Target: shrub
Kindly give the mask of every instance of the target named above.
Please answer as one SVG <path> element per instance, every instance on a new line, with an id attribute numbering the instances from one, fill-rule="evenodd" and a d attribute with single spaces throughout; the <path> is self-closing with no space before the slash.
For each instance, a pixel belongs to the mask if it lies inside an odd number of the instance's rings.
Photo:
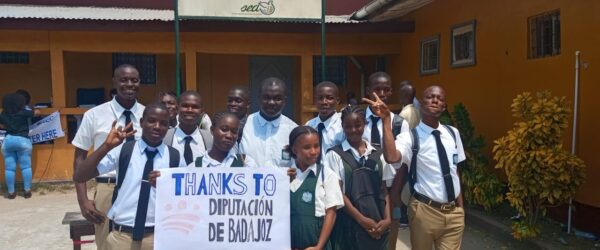
<path id="1" fill-rule="evenodd" d="M 584 162 L 576 156 L 572 155 L 563 149 L 562 140 L 563 131 L 568 125 L 568 118 L 570 114 L 565 98 L 552 97 L 548 91 L 538 93 L 534 96 L 528 92 L 518 95 L 513 101 L 511 108 L 513 115 L 523 121 L 516 122 L 514 128 L 508 131 L 507 135 L 496 140 L 493 150 L 494 158 L 497 162 L 496 167 L 504 170 L 508 178 L 508 189 L 507 198 L 511 205 L 519 211 L 524 220 L 513 223 L 513 236 L 518 239 L 538 236 L 539 229 L 536 223 L 539 217 L 545 215 L 547 207 L 561 204 L 571 199 L 585 178 L 584 167 Z"/>
<path id="2" fill-rule="evenodd" d="M 450 124 L 454 124 L 459 130 L 466 156 L 466 160 L 459 164 L 461 179 L 463 186 L 463 197 L 468 204 L 473 204 L 482 206 L 487 211 L 502 202 L 503 198 L 502 192 L 503 184 L 499 179 L 488 167 L 489 162 L 483 151 L 485 144 L 483 135 L 475 136 L 475 130 L 473 126 L 468 112 L 462 103 L 458 103 L 454 107 L 452 114 L 446 113 L 440 119 L 442 123 Z"/>

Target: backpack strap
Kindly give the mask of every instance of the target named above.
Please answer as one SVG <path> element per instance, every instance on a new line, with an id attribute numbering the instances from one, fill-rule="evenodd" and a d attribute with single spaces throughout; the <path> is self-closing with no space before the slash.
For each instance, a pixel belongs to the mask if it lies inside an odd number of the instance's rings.
<path id="1" fill-rule="evenodd" d="M 112 200 L 111 204 L 115 202 L 117 198 L 119 190 L 123 183 L 128 167 L 134 147 L 136 142 L 134 139 L 133 141 L 125 142 L 122 147 L 119 156 L 118 166 L 117 179 L 117 183 L 113 191 Z"/>
<path id="2" fill-rule="evenodd" d="M 166 145 L 169 151 L 169 168 L 174 168 L 179 167 L 180 159 L 180 155 L 178 150 L 168 145 Z"/>
<path id="3" fill-rule="evenodd" d="M 416 183 L 417 177 L 417 157 L 420 145 L 419 144 L 419 139 L 418 134 L 416 130 L 416 128 L 414 128 L 410 130 L 410 132 L 412 143 L 412 156 L 409 171 L 409 182 L 410 190 L 411 194 L 414 194 L 414 184 Z"/>
<path id="4" fill-rule="evenodd" d="M 175 131 L 177 127 L 172 128 L 168 129 L 166 133 L 164 139 L 163 137 L 163 142 L 165 145 L 172 146 L 173 144 L 174 137 Z"/>
<path id="5" fill-rule="evenodd" d="M 195 167 L 202 167 L 203 156 L 200 156 L 196 158 L 195 161 Z"/>
<path id="6" fill-rule="evenodd" d="M 443 127 L 445 127 L 453 138 L 455 144 L 455 148 L 457 148 L 457 142 L 456 144 L 457 139 L 454 131 L 451 126 L 444 124 L 443 123 Z"/>
<path id="7" fill-rule="evenodd" d="M 357 168 L 359 167 L 350 150 L 346 151 L 345 152 L 342 148 L 340 144 L 329 149 L 333 151 L 339 155 L 342 159 L 342 163 L 344 167 L 344 176 L 345 174 L 344 182 L 346 183 L 344 193 L 348 193 L 350 189 L 351 178 L 352 170 Z"/>
<path id="8" fill-rule="evenodd" d="M 392 131 L 395 139 L 396 136 L 401 133 L 401 130 L 404 119 L 402 116 L 398 115 L 394 115 L 392 123 Z"/>
<path id="9" fill-rule="evenodd" d="M 372 152 L 369 156 L 366 161 L 365 166 L 371 169 L 375 170 L 377 165 L 379 165 L 379 168 L 377 168 L 377 171 L 379 175 L 380 179 L 382 179 L 383 171 L 383 167 L 381 163 L 381 156 L 383 152 L 380 147 L 374 146 L 373 146 L 376 150 Z"/>
<path id="10" fill-rule="evenodd" d="M 202 137 L 203 142 L 207 152 L 212 148 L 213 142 L 213 137 L 210 131 L 205 129 L 199 129 L 199 131 Z"/>
<path id="11" fill-rule="evenodd" d="M 245 166 L 245 162 L 246 156 L 245 154 L 236 154 L 236 157 L 232 163 L 231 167 L 243 167 Z"/>

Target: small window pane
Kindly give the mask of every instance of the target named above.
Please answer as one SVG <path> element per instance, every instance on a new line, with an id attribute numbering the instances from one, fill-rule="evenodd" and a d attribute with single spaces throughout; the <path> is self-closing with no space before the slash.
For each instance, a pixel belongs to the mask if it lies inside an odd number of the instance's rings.
<path id="1" fill-rule="evenodd" d="M 144 54 L 122 53 L 113 53 L 113 69 L 123 64 L 130 64 L 136 67 L 139 72 L 140 76 L 140 84 L 156 84 L 157 73 L 156 72 L 156 55 L 152 54 Z"/>
<path id="2" fill-rule="evenodd" d="M 340 86 L 345 86 L 347 79 L 347 58 L 344 56 L 332 56 L 326 57 L 326 79 L 322 79 L 322 62 L 321 56 L 313 56 L 313 84 L 315 85 L 323 81 L 330 81 Z"/>
<path id="3" fill-rule="evenodd" d="M 456 67 L 474 65 L 476 56 L 475 54 L 476 50 L 475 45 L 475 20 L 464 24 L 454 26 L 451 30 L 451 66 Z"/>
<path id="4" fill-rule="evenodd" d="M 434 74 L 439 72 L 439 34 L 437 36 L 425 39 L 421 41 L 421 45 L 420 52 L 421 50 L 420 63 L 421 61 L 420 72 L 422 74 Z"/>
<path id="5" fill-rule="evenodd" d="M 553 11 L 530 17 L 528 21 L 529 37 L 529 58 L 537 58 L 549 56 L 559 55 L 561 46 L 560 37 L 560 11 Z"/>
<path id="6" fill-rule="evenodd" d="M 25 52 L 0 52 L 0 64 L 28 64 L 29 62 L 29 53 Z"/>

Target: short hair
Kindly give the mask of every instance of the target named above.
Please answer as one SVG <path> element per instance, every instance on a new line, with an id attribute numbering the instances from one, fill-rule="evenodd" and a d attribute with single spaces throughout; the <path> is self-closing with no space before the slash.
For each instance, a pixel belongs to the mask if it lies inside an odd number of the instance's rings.
<path id="1" fill-rule="evenodd" d="M 228 91 L 232 92 L 230 91 L 240 90 L 238 91 L 242 92 L 243 98 L 247 100 L 248 101 L 250 101 L 250 92 L 248 86 L 242 85 L 237 85 L 235 86 L 234 86 Z"/>
<path id="2" fill-rule="evenodd" d="M 386 78 L 391 82 L 391 76 L 385 72 L 379 71 L 380 72 L 376 72 L 370 75 L 368 79 L 367 85 L 370 86 L 372 82 L 376 79 L 381 77 Z"/>
<path id="3" fill-rule="evenodd" d="M 275 86 L 279 86 L 283 88 L 285 94 L 285 92 L 287 87 L 285 82 L 282 80 L 276 77 L 271 77 L 264 79 L 261 83 L 261 93 L 268 87 Z"/>
<path id="4" fill-rule="evenodd" d="M 318 134 L 318 133 L 313 127 L 307 126 L 298 126 L 291 131 L 289 135 L 289 142 L 288 147 L 287 149 L 291 157 L 295 159 L 296 155 L 293 153 L 292 148 L 300 136 L 314 134 Z"/>
<path id="5" fill-rule="evenodd" d="M 136 70 L 136 72 L 137 70 L 139 75 L 139 71 L 134 65 L 130 64 L 120 64 L 122 65 L 118 65 L 113 71 L 113 76 L 111 77 L 115 77 L 117 71 L 127 68 L 131 68 Z"/>
<path id="6" fill-rule="evenodd" d="M 2 102 L 3 111 L 1 112 L 8 114 L 15 114 L 24 109 L 25 107 L 25 96 L 24 98 L 21 94 L 15 93 L 9 93 L 4 96 Z"/>
<path id="7" fill-rule="evenodd" d="M 365 109 L 364 109 L 357 105 L 348 105 L 348 106 L 341 110 L 341 120 L 343 124 L 345 119 L 345 118 L 353 114 L 357 114 L 360 120 L 361 118 L 366 125 L 366 122 Z"/>
<path id="8" fill-rule="evenodd" d="M 328 87 L 334 89 L 336 91 L 336 95 L 339 95 L 339 90 L 338 86 L 334 83 L 330 81 L 323 81 L 316 85 L 314 90 L 315 90 L 316 93 L 316 89 L 317 90 L 324 87 Z"/>
<path id="9" fill-rule="evenodd" d="M 196 91 L 189 90 L 182 93 L 181 93 L 177 100 L 178 100 L 179 103 L 183 97 L 191 96 L 195 96 L 196 97 L 200 100 L 202 99 L 201 95 Z"/>
<path id="10" fill-rule="evenodd" d="M 168 95 L 177 98 L 177 96 L 175 92 L 173 91 L 160 91 L 158 94 L 158 96 L 159 100 L 163 98 L 163 97 Z"/>
<path id="11" fill-rule="evenodd" d="M 30 104 L 31 98 L 31 96 L 28 91 L 27 91 L 23 89 L 19 89 L 14 92 L 23 96 L 25 100 L 25 105 L 26 105 Z"/>
<path id="12" fill-rule="evenodd" d="M 240 120 L 239 119 L 234 113 L 227 111 L 222 111 L 214 114 L 211 118 L 211 120 L 212 126 L 216 126 L 222 119 L 229 117 L 235 118 L 236 120 Z M 211 128 L 212 130 L 212 127 Z"/>
<path id="13" fill-rule="evenodd" d="M 146 106 L 143 112 L 143 113 L 142 117 L 146 117 L 148 111 L 149 112 L 151 110 L 158 109 L 163 110 L 167 112 L 168 112 L 168 110 L 166 106 L 161 102 L 157 101 L 154 102 Z"/>

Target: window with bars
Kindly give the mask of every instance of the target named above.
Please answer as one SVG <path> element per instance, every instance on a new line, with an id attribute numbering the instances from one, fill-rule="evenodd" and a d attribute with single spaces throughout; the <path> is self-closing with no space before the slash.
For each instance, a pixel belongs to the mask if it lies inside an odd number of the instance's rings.
<path id="1" fill-rule="evenodd" d="M 156 84 L 157 75 L 156 66 L 156 55 L 152 54 L 121 53 L 113 53 L 112 59 L 113 63 L 113 69 L 123 64 L 130 64 L 136 67 L 140 75 L 140 84 Z"/>
<path id="2" fill-rule="evenodd" d="M 561 46 L 560 33 L 560 12 L 557 10 L 530 17 L 528 20 L 529 25 L 529 58 L 538 58 L 550 56 L 559 55 Z"/>
<path id="3" fill-rule="evenodd" d="M 427 74 L 435 74 L 439 72 L 439 34 L 431 37 L 421 40 L 420 47 L 420 73 L 424 75 Z"/>
<path id="4" fill-rule="evenodd" d="M 347 79 L 347 58 L 344 56 L 330 56 L 326 57 L 326 79 L 322 79 L 322 70 L 323 66 L 320 56 L 313 56 L 313 84 L 315 85 L 323 81 L 330 81 L 340 86 L 345 86 Z"/>
<path id="5" fill-rule="evenodd" d="M 471 21 L 451 27 L 451 67 L 458 67 L 474 65 L 476 58 L 475 35 L 475 20 Z"/>
<path id="6" fill-rule="evenodd" d="M 0 52 L 0 64 L 29 64 L 29 53 L 25 52 Z"/>

